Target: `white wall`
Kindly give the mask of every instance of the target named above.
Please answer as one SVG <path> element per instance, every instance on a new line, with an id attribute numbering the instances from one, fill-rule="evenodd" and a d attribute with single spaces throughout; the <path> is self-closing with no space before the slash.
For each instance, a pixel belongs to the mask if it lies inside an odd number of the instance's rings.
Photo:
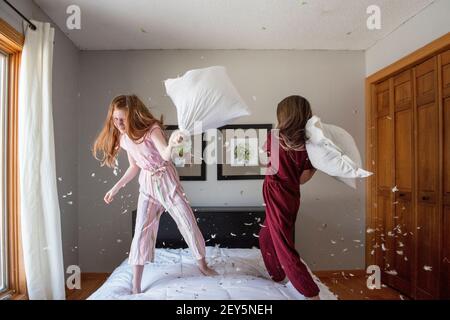
<path id="1" fill-rule="evenodd" d="M 301 94 L 309 99 L 315 113 L 322 117 L 324 121 L 344 127 L 355 137 L 360 150 L 364 150 L 364 52 L 318 51 L 264 51 L 230 50 L 205 51 L 173 50 L 151 50 L 147 51 L 115 51 L 81 52 L 81 103 L 80 107 L 78 159 L 79 167 L 79 255 L 81 269 L 86 272 L 111 272 L 127 255 L 131 240 L 131 212 L 136 206 L 138 191 L 137 181 L 131 184 L 117 197 L 115 202 L 108 206 L 103 203 L 104 194 L 119 179 L 109 169 L 100 167 L 90 154 L 90 148 L 105 119 L 108 104 L 115 95 L 125 93 L 138 93 L 151 107 L 155 115 L 164 114 L 167 124 L 176 124 L 175 108 L 165 93 L 162 80 L 179 75 L 190 69 L 218 65 L 225 65 L 234 83 L 251 108 L 252 116 L 242 119 L 238 123 L 276 123 L 276 104 L 287 95 Z M 318 175 L 302 189 L 302 203 L 296 231 L 296 244 L 301 254 L 313 269 L 355 269 L 364 267 L 364 208 L 364 189 L 362 184 L 355 191 L 322 174 Z M 262 181 L 216 181 L 216 166 L 208 166 L 206 182 L 182 182 L 192 205 L 216 205 L 220 206 L 261 205 L 263 201 L 261 193 Z M 127 162 L 123 153 L 118 161 L 122 169 L 126 168 Z M 337 245 L 331 244 L 331 240 L 337 240 Z M 361 244 L 352 241 L 360 240 Z"/>
<path id="2" fill-rule="evenodd" d="M 438 0 L 424 10 L 401 26 L 385 38 L 379 41 L 373 46 L 366 51 L 366 75 L 368 76 L 395 62 L 407 55 L 426 45 L 436 39 L 450 32 L 450 0 Z"/>
<path id="3" fill-rule="evenodd" d="M 78 195 L 77 184 L 77 149 L 78 145 L 77 122 L 79 98 L 78 78 L 80 52 L 66 36 L 39 7 L 30 0 L 16 0 L 10 2 L 28 18 L 51 23 L 55 30 L 53 72 L 53 109 L 55 140 L 56 166 L 57 176 L 63 179 L 58 185 L 58 190 L 60 202 L 64 261 L 64 266 L 78 264 L 78 203 L 76 199 Z M 1 0 L 0 5 L 0 17 L 6 21 L 20 32 L 22 32 L 22 19 Z M 68 198 L 65 199 L 61 197 L 69 191 L 73 191 L 73 205 L 68 204 Z"/>

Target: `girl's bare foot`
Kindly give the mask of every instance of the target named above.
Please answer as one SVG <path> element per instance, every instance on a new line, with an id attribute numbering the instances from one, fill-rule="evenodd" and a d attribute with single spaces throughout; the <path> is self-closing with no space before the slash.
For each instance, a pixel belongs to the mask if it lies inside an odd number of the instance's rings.
<path id="1" fill-rule="evenodd" d="M 206 276 L 215 276 L 219 274 L 215 271 L 215 270 L 208 267 L 199 267 L 200 271 Z"/>
<path id="2" fill-rule="evenodd" d="M 214 276 L 219 274 L 214 270 L 208 267 L 204 258 L 199 260 L 198 261 L 198 266 L 201 272 L 206 276 Z"/>
<path id="3" fill-rule="evenodd" d="M 139 288 L 134 288 L 133 286 L 132 293 L 133 294 L 140 294 L 141 293 L 141 289 Z"/>

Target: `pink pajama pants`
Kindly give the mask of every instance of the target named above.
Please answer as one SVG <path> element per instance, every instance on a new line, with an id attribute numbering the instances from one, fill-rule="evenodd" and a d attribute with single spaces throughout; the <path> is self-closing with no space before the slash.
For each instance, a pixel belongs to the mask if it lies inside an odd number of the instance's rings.
<path id="1" fill-rule="evenodd" d="M 175 221 L 183 237 L 191 250 L 194 257 L 199 260 L 205 257 L 205 242 L 179 180 L 176 170 L 171 162 L 156 172 L 152 172 L 142 169 L 139 177 L 140 191 L 138 202 L 134 237 L 132 241 L 129 257 L 129 265 L 143 265 L 147 262 L 153 262 L 160 217 L 163 212 L 167 211 Z"/>

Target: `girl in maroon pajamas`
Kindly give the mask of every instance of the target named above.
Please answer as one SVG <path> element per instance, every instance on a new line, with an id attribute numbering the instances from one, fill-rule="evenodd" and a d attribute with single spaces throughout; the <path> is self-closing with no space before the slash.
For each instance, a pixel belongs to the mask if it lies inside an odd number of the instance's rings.
<path id="1" fill-rule="evenodd" d="M 300 204 L 300 190 L 299 185 L 305 183 L 312 178 L 316 170 L 311 165 L 305 147 L 305 125 L 312 116 L 310 104 L 305 98 L 298 96 L 290 96 L 279 103 L 277 113 L 279 136 L 269 134 L 266 146 L 270 158 L 272 138 L 277 140 L 279 148 L 278 171 L 272 175 L 267 174 L 263 186 L 263 196 L 266 206 L 266 218 L 259 236 L 260 247 L 265 265 L 272 279 L 277 282 L 284 280 L 286 276 L 297 290 L 307 298 L 318 299 L 319 289 L 309 273 L 306 266 L 302 262 L 294 244 L 294 231 L 296 219 Z M 269 159 L 269 169 L 273 159 Z"/>

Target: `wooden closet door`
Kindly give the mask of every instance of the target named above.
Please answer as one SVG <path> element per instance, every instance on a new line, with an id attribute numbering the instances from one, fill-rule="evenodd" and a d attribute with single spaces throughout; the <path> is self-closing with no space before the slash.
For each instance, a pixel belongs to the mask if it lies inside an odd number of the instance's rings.
<path id="1" fill-rule="evenodd" d="M 413 91 L 412 70 L 408 70 L 393 78 L 394 108 L 394 128 L 395 184 L 398 190 L 395 194 L 394 210 L 394 214 L 391 221 L 392 229 L 387 230 L 388 248 L 392 254 L 389 255 L 393 268 L 397 274 L 391 276 L 389 284 L 407 296 L 412 296 L 413 247 L 413 236 L 410 232 L 414 232 L 414 213 L 412 199 L 414 171 L 414 151 L 413 146 L 414 142 L 413 101 Z"/>
<path id="2" fill-rule="evenodd" d="M 417 123 L 416 149 L 417 197 L 417 229 L 411 232 L 416 233 L 416 251 L 417 255 L 416 266 L 416 297 L 420 299 L 438 298 L 439 288 L 439 272 L 440 224 L 438 203 L 439 173 L 439 118 L 437 92 L 438 88 L 437 81 L 437 59 L 434 57 L 415 68 L 415 84 Z"/>
<path id="3" fill-rule="evenodd" d="M 449 232 L 450 228 L 450 205 L 445 206 L 443 211 L 444 217 L 443 226 L 445 231 L 443 234 L 443 252 L 441 278 L 441 299 L 450 299 L 450 236 Z"/>
<path id="4" fill-rule="evenodd" d="M 441 55 L 441 62 L 442 68 L 441 72 L 442 84 L 443 112 L 443 184 L 443 225 L 442 232 L 443 238 L 442 251 L 441 286 L 441 298 L 450 299 L 450 51 L 447 51 Z"/>
<path id="5" fill-rule="evenodd" d="M 387 240 L 387 230 L 392 229 L 393 217 L 393 198 L 392 193 L 393 171 L 393 129 L 391 111 L 391 98 L 390 81 L 388 80 L 375 86 L 375 99 L 374 99 L 376 114 L 376 190 L 375 216 L 376 218 L 374 224 L 376 228 L 375 237 L 374 236 L 375 243 L 371 243 L 375 257 L 376 264 L 384 271 L 392 271 L 392 259 L 389 255 Z M 390 280 L 389 273 L 382 272 L 382 281 L 390 284 Z"/>

